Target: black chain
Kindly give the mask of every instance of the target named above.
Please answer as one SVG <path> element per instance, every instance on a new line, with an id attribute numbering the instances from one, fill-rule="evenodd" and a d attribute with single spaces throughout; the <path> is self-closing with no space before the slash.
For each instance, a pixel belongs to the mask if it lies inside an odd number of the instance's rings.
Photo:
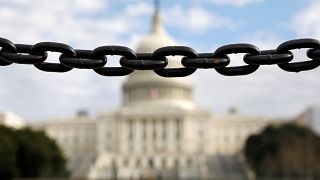
<path id="1" fill-rule="evenodd" d="M 261 50 L 256 46 L 249 44 L 231 44 L 220 47 L 213 52 L 207 53 L 197 53 L 193 48 L 182 46 L 172 46 L 162 47 L 156 50 L 152 53 L 137 53 L 128 47 L 120 46 L 104 46 L 98 47 L 92 50 L 84 50 L 74 49 L 68 45 L 54 42 L 41 42 L 33 45 L 21 44 L 15 44 L 5 38 L 0 38 L 0 66 L 8 66 L 12 64 L 29 64 L 34 65 L 37 69 L 48 72 L 67 72 L 74 68 L 81 69 L 92 69 L 97 73 L 104 76 L 124 76 L 129 74 L 136 70 L 152 70 L 160 76 L 167 77 L 182 77 L 191 75 L 198 69 L 214 69 L 220 74 L 227 76 L 235 76 L 251 74 L 257 70 L 263 65 L 278 65 L 282 70 L 290 72 L 297 72 L 310 70 L 320 66 L 320 41 L 313 39 L 298 39 L 287 41 L 279 45 L 276 49 L 266 50 Z M 231 61 L 229 54 L 245 53 L 243 57 L 244 66 L 227 67 Z M 294 58 L 293 49 L 308 48 L 305 61 L 291 62 Z M 168 60 L 167 56 L 182 56 L 181 61 L 182 68 L 168 68 Z M 107 67 L 107 56 L 112 56 L 114 55 L 121 56 L 120 61 L 120 67 Z M 48 58 L 48 51 L 61 53 L 59 60 L 60 63 L 53 63 L 45 62 Z"/>

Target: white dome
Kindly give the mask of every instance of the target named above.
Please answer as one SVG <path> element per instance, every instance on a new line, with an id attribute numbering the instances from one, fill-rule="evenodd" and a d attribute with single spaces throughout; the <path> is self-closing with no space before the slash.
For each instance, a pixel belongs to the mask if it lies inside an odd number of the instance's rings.
<path id="1" fill-rule="evenodd" d="M 192 82 L 189 77 L 169 78 L 160 77 L 152 71 L 148 70 L 143 71 L 137 70 L 130 74 L 122 88 L 123 92 L 123 102 L 124 106 L 162 106 L 178 108 L 189 109 L 195 108 L 192 97 Z M 160 47 L 176 45 L 176 43 L 168 36 L 163 27 L 161 22 L 161 18 L 158 12 L 156 12 L 153 18 L 153 28 L 151 32 L 141 42 L 138 46 L 136 52 L 141 53 L 151 53 Z M 180 58 L 178 57 L 168 57 L 169 63 L 167 67 L 181 67 Z"/>

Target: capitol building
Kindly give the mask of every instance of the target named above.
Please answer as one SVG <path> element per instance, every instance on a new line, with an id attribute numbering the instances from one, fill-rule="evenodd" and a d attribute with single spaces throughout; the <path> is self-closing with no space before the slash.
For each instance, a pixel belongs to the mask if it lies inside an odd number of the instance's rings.
<path id="1" fill-rule="evenodd" d="M 126 80 L 122 86 L 123 103 L 119 109 L 113 112 L 100 113 L 96 118 L 92 119 L 84 115 L 68 119 L 54 119 L 44 122 L 42 127 L 52 138 L 56 139 L 68 158 L 73 177 L 84 177 L 93 179 L 108 178 L 123 178 L 160 177 L 178 176 L 182 178 L 193 178 L 210 175 L 207 165 L 207 159 L 213 156 L 239 153 L 248 135 L 256 132 L 270 123 L 271 119 L 260 117 L 241 117 L 235 112 L 224 117 L 214 116 L 208 111 L 196 108 L 193 99 L 193 86 L 192 81 L 189 77 L 177 78 L 164 78 L 157 75 L 152 71 L 134 71 Z M 161 47 L 176 44 L 165 31 L 162 25 L 160 16 L 157 11 L 153 18 L 152 31 L 141 41 L 136 50 L 138 52 L 152 52 Z M 180 67 L 180 62 L 175 58 L 169 58 L 169 67 Z"/>
<path id="2" fill-rule="evenodd" d="M 122 105 L 116 111 L 99 113 L 96 117 L 92 118 L 83 113 L 75 117 L 63 119 L 52 119 L 30 125 L 34 128 L 43 130 L 58 143 L 68 160 L 68 166 L 73 178 L 103 179 L 158 178 L 166 179 L 171 178 L 193 179 L 218 177 L 221 169 L 233 168 L 234 173 L 240 166 L 231 167 L 225 164 L 229 161 L 241 163 L 240 154 L 247 137 L 262 130 L 266 125 L 279 123 L 279 121 L 266 117 L 251 117 L 243 116 L 235 110 L 231 110 L 229 114 L 221 115 L 216 115 L 207 110 L 197 109 L 193 99 L 193 84 L 190 77 L 170 78 L 164 78 L 157 75 L 152 71 L 135 71 L 127 77 L 122 86 Z M 152 31 L 139 43 L 136 52 L 152 52 L 158 48 L 175 44 L 174 40 L 167 34 L 161 22 L 161 18 L 157 10 L 153 18 Z M 179 67 L 181 62 L 174 57 L 169 57 L 169 67 Z M 246 171 L 240 169 L 237 171 Z"/>

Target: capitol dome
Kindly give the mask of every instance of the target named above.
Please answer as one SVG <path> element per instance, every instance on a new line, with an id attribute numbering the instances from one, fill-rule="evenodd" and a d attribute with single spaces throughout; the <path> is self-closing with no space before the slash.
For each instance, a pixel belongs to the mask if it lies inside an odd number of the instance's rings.
<path id="1" fill-rule="evenodd" d="M 189 77 L 169 78 L 160 77 L 152 71 L 148 70 L 143 71 L 141 70 L 137 70 L 130 74 L 122 87 L 123 99 L 123 107 L 148 107 L 159 106 L 169 108 L 190 109 L 194 109 L 193 95 L 192 82 Z M 151 53 L 160 47 L 176 45 L 174 41 L 165 31 L 162 24 L 159 11 L 156 10 L 153 19 L 152 31 L 141 41 L 137 48 L 136 52 L 141 53 Z M 168 58 L 169 63 L 167 67 L 171 68 L 176 67 L 181 67 L 180 58 L 172 56 Z"/>

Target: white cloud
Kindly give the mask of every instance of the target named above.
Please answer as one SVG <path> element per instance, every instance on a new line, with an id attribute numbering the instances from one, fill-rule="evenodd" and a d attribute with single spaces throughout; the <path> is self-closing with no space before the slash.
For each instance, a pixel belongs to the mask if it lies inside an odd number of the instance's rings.
<path id="1" fill-rule="evenodd" d="M 306 36 L 310 36 L 315 38 L 319 38 L 320 36 L 320 10 L 319 12 L 320 6 L 320 1 L 316 0 L 312 0 L 306 8 L 305 8 L 295 15 L 291 22 L 291 26 L 294 31 L 298 33 L 298 35 Z"/>
<path id="2" fill-rule="evenodd" d="M 164 13 L 165 17 L 165 19 L 170 26 L 177 28 L 184 31 L 184 32 L 197 33 L 202 33 L 212 29 L 227 28 L 225 29 L 231 30 L 241 25 L 241 23 L 237 22 L 225 17 L 221 17 L 214 13 L 208 11 L 202 7 L 197 6 L 193 6 L 187 9 L 184 9 L 180 6 L 176 5 L 171 8 Z"/>
<path id="3" fill-rule="evenodd" d="M 151 14 L 153 11 L 153 7 L 149 4 L 148 4 L 141 2 L 135 2 L 135 5 L 133 6 L 128 6 L 126 7 L 126 11 L 128 15 L 138 15 Z"/>
<path id="4" fill-rule="evenodd" d="M 215 4 L 224 5 L 228 5 L 241 7 L 251 4 L 259 2 L 261 2 L 264 0 L 206 0 Z"/>
<path id="5" fill-rule="evenodd" d="M 0 36 L 8 39 L 16 43 L 23 43 L 32 44 L 41 41 L 55 41 L 68 44 L 75 48 L 81 48 L 92 49 L 100 45 L 120 44 L 134 47 L 140 34 L 145 30 L 142 27 L 141 16 L 151 13 L 148 6 L 145 3 L 129 4 L 120 12 L 121 16 L 109 16 L 105 15 L 109 6 L 108 1 L 94 0 L 73 0 L 69 1 L 59 0 L 55 1 L 49 0 L 33 0 L 29 1 L 13 0 L 5 0 L 0 2 L 0 20 L 5 26 L 0 27 Z M 36 119 L 53 116 L 68 116 L 73 114 L 76 109 L 84 107 L 87 108 L 92 112 L 104 110 L 109 110 L 103 108 L 113 108 L 119 105 L 120 101 L 120 86 L 123 79 L 114 77 L 110 78 L 99 76 L 92 71 L 88 70 L 73 70 L 70 72 L 62 74 L 42 72 L 31 66 L 17 64 L 6 67 L 2 67 L 0 73 L 0 111 L 11 110 L 28 119 Z M 57 62 L 57 54 L 50 54 L 48 62 Z M 116 61 L 109 60 L 108 65 L 110 66 L 117 65 Z M 134 8 L 141 9 L 140 14 L 132 13 Z M 147 29 L 146 25 L 142 26 Z"/>

